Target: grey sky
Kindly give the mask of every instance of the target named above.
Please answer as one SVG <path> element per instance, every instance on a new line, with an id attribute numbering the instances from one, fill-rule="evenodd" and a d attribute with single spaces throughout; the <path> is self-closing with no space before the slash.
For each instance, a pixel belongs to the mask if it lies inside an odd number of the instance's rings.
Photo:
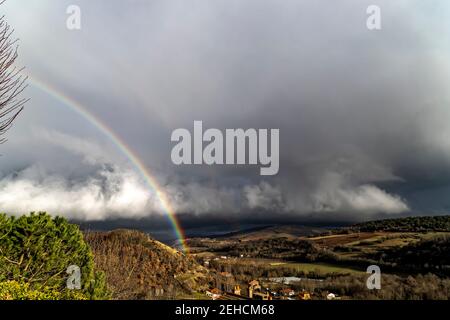
<path id="1" fill-rule="evenodd" d="M 310 1 L 291 0 L 115 1 L 11 0 L 1 7 L 20 40 L 20 64 L 25 65 L 29 74 L 44 81 L 79 102 L 109 126 L 134 149 L 159 180 L 177 212 L 207 217 L 218 216 L 296 216 L 337 217 L 358 220 L 387 215 L 448 212 L 450 205 L 448 196 L 450 177 L 450 126 L 449 57 L 450 4 L 446 1 Z M 9 142 L 1 147 L 0 209 L 10 212 L 45 210 L 87 220 L 144 217 L 162 214 L 160 206 L 129 162 L 95 127 L 52 96 L 31 85 L 26 94 L 33 98 L 9 135 Z M 192 129 L 193 120 L 202 120 L 205 126 L 220 128 L 280 128 L 280 173 L 274 177 L 260 177 L 258 167 L 175 167 L 170 162 L 170 133 L 180 127 Z M 78 4 L 82 11 L 82 31 L 68 31 L 65 27 L 66 9 L 69 4 Z M 375 3 L 382 8 L 382 31 L 369 31 L 366 27 L 366 7 Z"/>

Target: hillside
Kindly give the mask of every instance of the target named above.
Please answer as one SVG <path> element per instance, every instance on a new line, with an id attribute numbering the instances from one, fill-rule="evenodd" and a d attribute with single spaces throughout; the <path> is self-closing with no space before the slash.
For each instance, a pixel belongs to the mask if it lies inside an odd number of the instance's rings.
<path id="1" fill-rule="evenodd" d="M 445 216 L 433 216 L 411 217 L 381 220 L 366 222 L 358 224 L 352 226 L 350 229 L 367 232 L 381 231 L 410 232 L 428 232 L 433 231 L 446 232 L 450 232 L 450 214 Z"/>
<path id="2" fill-rule="evenodd" d="M 450 237 L 446 235 L 427 240 L 423 240 L 416 243 L 409 244 L 402 247 L 394 247 L 388 250 L 384 250 L 383 252 L 377 252 L 371 256 L 369 255 L 370 258 L 383 261 L 383 263 L 395 266 L 401 266 L 402 270 L 416 271 L 425 273 L 431 271 L 437 274 L 449 276 L 450 274 Z"/>
<path id="3" fill-rule="evenodd" d="M 97 268 L 105 272 L 108 287 L 112 292 L 113 299 L 155 299 L 162 298 L 167 299 L 183 297 L 187 298 L 207 287 L 210 280 L 208 272 L 191 258 L 161 243 L 138 231 L 126 230 L 118 230 L 109 232 L 85 232 L 85 240 L 91 246 Z"/>
<path id="4" fill-rule="evenodd" d="M 267 226 L 251 228 L 214 237 L 209 238 L 226 239 L 238 239 L 242 241 L 261 240 L 266 239 L 283 238 L 294 239 L 300 237 L 314 235 L 323 233 L 326 229 L 305 226 L 287 225 L 279 225 L 274 226 Z"/>

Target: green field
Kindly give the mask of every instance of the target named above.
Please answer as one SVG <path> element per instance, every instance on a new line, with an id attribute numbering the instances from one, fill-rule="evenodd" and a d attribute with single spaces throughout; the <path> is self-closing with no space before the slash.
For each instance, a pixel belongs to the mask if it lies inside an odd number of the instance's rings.
<path id="1" fill-rule="evenodd" d="M 284 263 L 280 262 L 274 262 L 269 264 L 272 267 L 283 267 L 294 268 L 299 271 L 306 273 L 313 273 L 323 276 L 331 274 L 352 274 L 363 273 L 365 272 L 358 269 L 346 266 L 341 266 L 323 263 L 302 263 L 288 262 Z"/>

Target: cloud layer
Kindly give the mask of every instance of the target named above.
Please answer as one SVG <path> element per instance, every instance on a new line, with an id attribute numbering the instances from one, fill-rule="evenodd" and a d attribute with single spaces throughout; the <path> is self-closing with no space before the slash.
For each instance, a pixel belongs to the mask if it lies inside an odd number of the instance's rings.
<path id="1" fill-rule="evenodd" d="M 83 221 L 93 221 L 123 218 L 123 219 L 146 218 L 156 215 L 160 216 L 167 213 L 156 195 L 156 190 L 150 188 L 134 170 L 125 166 L 107 162 L 113 156 L 96 143 L 53 131 L 40 130 L 34 132 L 50 143 L 71 153 L 79 161 L 92 170 L 87 177 L 69 177 L 59 173 L 51 172 L 41 165 L 32 165 L 3 177 L 0 181 L 0 206 L 4 211 L 15 214 L 25 213 L 29 211 L 45 211 Z M 373 185 L 363 185 L 356 187 L 348 185 L 343 177 L 334 173 L 329 173 L 315 191 L 310 194 L 286 197 L 280 185 L 272 185 L 265 181 L 255 185 L 247 184 L 239 188 L 233 187 L 223 187 L 211 184 L 172 182 L 162 186 L 160 191 L 166 194 L 172 207 L 177 212 L 199 215 L 212 214 L 227 214 L 235 217 L 243 212 L 264 212 L 280 214 L 333 213 L 357 214 L 361 216 L 369 216 L 379 213 L 400 213 L 410 209 L 399 197 L 389 194 Z"/>

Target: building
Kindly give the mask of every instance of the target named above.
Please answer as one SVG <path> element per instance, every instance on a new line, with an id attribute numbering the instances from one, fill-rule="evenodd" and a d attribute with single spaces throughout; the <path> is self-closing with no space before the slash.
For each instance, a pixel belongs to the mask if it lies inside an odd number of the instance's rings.
<path id="1" fill-rule="evenodd" d="M 272 300 L 272 297 L 269 292 L 264 293 L 259 291 L 255 291 L 257 292 L 253 292 L 252 298 L 256 300 Z"/>
<path id="2" fill-rule="evenodd" d="M 299 299 L 302 300 L 311 300 L 311 294 L 307 292 L 302 292 L 300 293 L 299 294 Z"/>
<path id="3" fill-rule="evenodd" d="M 211 298 L 213 299 L 211 300 L 216 300 L 220 298 L 222 296 L 221 292 L 218 288 L 214 288 L 206 291 L 206 295 Z"/>
<path id="4" fill-rule="evenodd" d="M 235 285 L 234 288 L 233 292 L 235 295 L 239 295 L 240 297 L 241 293 L 241 289 L 239 285 Z"/>
<path id="5" fill-rule="evenodd" d="M 338 297 L 333 293 L 329 293 L 329 295 L 328 293 L 326 297 L 327 299 L 328 300 L 334 300 Z"/>
<path id="6" fill-rule="evenodd" d="M 290 296 L 290 297 L 295 295 L 295 291 L 293 289 L 289 288 L 285 288 L 281 290 L 280 291 L 280 295 L 285 296 Z"/>
<path id="7" fill-rule="evenodd" d="M 255 292 L 260 291 L 261 291 L 261 287 L 258 280 L 253 280 L 248 283 L 248 296 L 251 298 L 253 298 Z"/>

